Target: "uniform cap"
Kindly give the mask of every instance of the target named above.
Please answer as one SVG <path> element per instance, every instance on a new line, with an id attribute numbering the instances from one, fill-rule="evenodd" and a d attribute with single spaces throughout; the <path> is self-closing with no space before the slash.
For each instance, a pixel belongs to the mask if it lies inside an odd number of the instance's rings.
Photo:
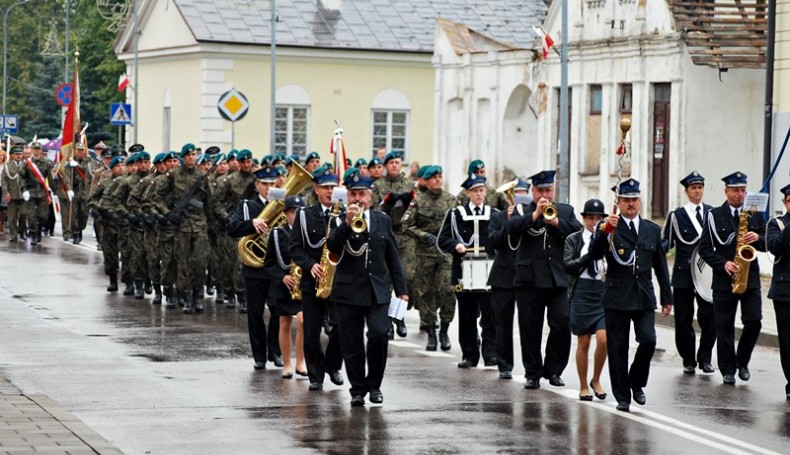
<path id="1" fill-rule="evenodd" d="M 741 172 L 736 172 L 722 178 L 722 179 L 727 187 L 747 187 L 747 175 Z"/>
<path id="2" fill-rule="evenodd" d="M 366 166 L 367 165 L 367 161 L 363 158 L 360 158 L 355 162 L 354 167 Z"/>
<path id="3" fill-rule="evenodd" d="M 115 156 L 112 160 L 109 167 L 110 167 L 110 169 L 114 168 L 116 165 L 125 163 L 124 162 L 125 158 L 121 156 Z"/>
<path id="4" fill-rule="evenodd" d="M 128 152 L 131 154 L 140 151 L 144 150 L 146 148 L 141 144 L 133 144 L 133 145 L 129 147 Z M 195 147 L 193 146 L 192 146 L 193 148 Z"/>
<path id="5" fill-rule="evenodd" d="M 167 155 L 167 154 L 163 152 L 157 154 L 152 161 L 154 165 L 157 164 L 162 163 Z"/>
<path id="6" fill-rule="evenodd" d="M 369 167 L 372 166 L 379 165 L 383 165 L 383 164 L 382 160 L 378 157 L 373 157 L 369 162 Z"/>
<path id="7" fill-rule="evenodd" d="M 183 145 L 179 155 L 180 157 L 184 157 L 185 155 L 194 151 L 196 151 L 196 149 L 195 145 L 191 143 L 188 143 Z"/>
<path id="8" fill-rule="evenodd" d="M 102 142 L 104 141 L 101 141 L 94 145 L 94 150 L 103 150 L 107 148 L 107 145 Z"/>
<path id="9" fill-rule="evenodd" d="M 243 150 L 238 151 L 235 156 L 237 160 L 242 161 L 240 160 L 252 159 L 252 153 L 250 150 L 246 149 L 241 149 Z"/>
<path id="10" fill-rule="evenodd" d="M 612 187 L 612 191 L 614 191 L 618 197 L 625 198 L 636 198 L 641 196 L 640 184 L 641 183 L 634 179 L 630 179 L 623 182 L 619 186 Z"/>
<path id="11" fill-rule="evenodd" d="M 302 197 L 298 195 L 292 195 L 294 196 L 289 196 L 285 198 L 284 203 L 284 212 L 292 208 L 298 208 L 306 206 Z"/>
<path id="12" fill-rule="evenodd" d="M 530 187 L 531 187 L 530 183 L 520 178 L 518 178 L 515 186 L 515 190 L 522 190 L 529 191 Z"/>
<path id="13" fill-rule="evenodd" d="M 780 192 L 784 195 L 790 194 L 790 184 L 788 184 L 788 185 L 780 189 Z"/>
<path id="14" fill-rule="evenodd" d="M 226 157 L 225 154 L 221 153 L 217 153 L 213 158 L 213 162 L 214 164 L 218 164 L 224 161 L 226 161 Z"/>
<path id="15" fill-rule="evenodd" d="M 344 184 L 348 190 L 364 189 L 371 189 L 373 184 L 373 180 L 360 174 L 359 169 L 355 168 L 351 168 L 345 173 L 344 178 Z"/>
<path id="16" fill-rule="evenodd" d="M 584 204 L 584 209 L 581 213 L 582 216 L 604 216 L 608 215 L 604 212 L 604 207 L 603 202 L 597 199 L 590 199 Z"/>
<path id="17" fill-rule="evenodd" d="M 474 173 L 480 170 L 485 168 L 485 164 L 482 160 L 476 159 L 469 164 L 467 173 L 470 174 Z"/>
<path id="18" fill-rule="evenodd" d="M 420 167 L 419 167 L 417 172 L 416 175 L 419 178 L 426 178 L 424 177 L 424 173 L 429 167 L 430 169 L 430 165 L 425 165 Z"/>
<path id="19" fill-rule="evenodd" d="M 464 189 L 469 190 L 482 186 L 485 186 L 486 181 L 486 177 L 480 176 L 476 174 L 471 173 L 467 178 L 461 185 Z"/>
<path id="20" fill-rule="evenodd" d="M 291 154 L 285 161 L 285 166 L 290 165 L 294 163 L 301 164 L 301 160 L 299 155 L 297 154 Z"/>
<path id="21" fill-rule="evenodd" d="M 333 173 L 331 169 L 322 166 L 316 170 L 313 174 L 313 180 L 316 185 L 321 186 L 337 186 L 338 182 L 338 177 Z"/>
<path id="22" fill-rule="evenodd" d="M 219 147 L 217 146 L 211 146 L 206 149 L 205 153 L 209 155 L 216 155 L 220 153 L 221 151 Z"/>
<path id="23" fill-rule="evenodd" d="M 276 174 L 274 168 L 266 166 L 268 167 L 263 167 L 253 173 L 256 179 L 262 182 L 266 182 L 273 183 L 276 181 Z"/>
<path id="24" fill-rule="evenodd" d="M 442 174 L 442 167 L 437 165 L 431 165 L 425 170 L 423 174 L 423 178 L 428 179 L 432 177 L 437 174 Z"/>
<path id="25" fill-rule="evenodd" d="M 679 182 L 686 188 L 693 184 L 704 184 L 705 178 L 696 171 L 694 171 Z"/>
<path id="26" fill-rule="evenodd" d="M 396 151 L 392 151 L 388 153 L 387 153 L 383 161 L 383 164 L 386 165 L 388 161 L 392 160 L 393 159 L 402 159 L 402 155 L 401 152 Z"/>
<path id="27" fill-rule="evenodd" d="M 306 163 L 313 159 L 319 159 L 320 161 L 320 156 L 317 151 L 312 151 L 307 155 L 305 159 L 305 163 Z"/>
<path id="28" fill-rule="evenodd" d="M 532 182 L 532 184 L 538 188 L 548 188 L 553 186 L 555 177 L 556 171 L 552 170 L 545 170 L 538 173 L 528 177 Z"/>

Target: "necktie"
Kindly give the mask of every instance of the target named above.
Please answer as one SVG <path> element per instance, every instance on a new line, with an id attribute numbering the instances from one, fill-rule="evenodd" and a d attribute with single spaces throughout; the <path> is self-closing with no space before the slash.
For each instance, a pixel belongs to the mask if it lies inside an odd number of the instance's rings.
<path id="1" fill-rule="evenodd" d="M 629 226 L 632 233 L 635 238 L 639 237 L 633 221 L 632 219 L 630 222 L 629 220 Z"/>
<path id="2" fill-rule="evenodd" d="M 330 216 L 331 212 L 329 208 L 326 208 L 324 212 L 325 218 L 328 220 Z"/>
<path id="3" fill-rule="evenodd" d="M 700 225 L 701 227 L 703 224 L 703 219 L 701 213 L 701 209 L 698 205 L 696 208 L 696 218 Z"/>
<path id="4" fill-rule="evenodd" d="M 478 216 L 481 214 L 481 210 L 479 206 L 478 208 L 477 205 L 474 210 L 475 211 L 475 215 Z"/>
<path id="5" fill-rule="evenodd" d="M 587 265 L 586 271 L 591 276 L 589 277 L 596 278 L 597 274 L 596 270 L 595 269 L 595 265 L 596 261 L 594 260 Z"/>
<path id="6" fill-rule="evenodd" d="M 737 208 L 734 212 L 733 218 L 734 228 L 737 230 L 740 223 L 740 220 L 739 211 Z"/>

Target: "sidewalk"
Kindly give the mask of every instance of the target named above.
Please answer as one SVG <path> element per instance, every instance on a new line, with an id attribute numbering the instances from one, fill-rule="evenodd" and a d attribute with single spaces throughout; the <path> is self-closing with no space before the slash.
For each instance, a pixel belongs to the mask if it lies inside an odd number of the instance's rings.
<path id="1" fill-rule="evenodd" d="M 116 448 L 56 402 L 43 395 L 25 395 L 8 381 L 4 376 L 0 375 L 0 454 L 29 454 L 36 453 L 81 455 L 86 454 L 122 454 L 120 450 Z"/>

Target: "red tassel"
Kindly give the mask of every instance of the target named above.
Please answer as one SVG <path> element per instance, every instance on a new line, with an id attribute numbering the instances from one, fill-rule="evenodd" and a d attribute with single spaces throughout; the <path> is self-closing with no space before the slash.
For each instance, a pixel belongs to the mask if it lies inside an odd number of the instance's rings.
<path id="1" fill-rule="evenodd" d="M 621 144 L 618 148 L 616 152 L 617 155 L 623 155 L 625 150 L 623 144 Z"/>

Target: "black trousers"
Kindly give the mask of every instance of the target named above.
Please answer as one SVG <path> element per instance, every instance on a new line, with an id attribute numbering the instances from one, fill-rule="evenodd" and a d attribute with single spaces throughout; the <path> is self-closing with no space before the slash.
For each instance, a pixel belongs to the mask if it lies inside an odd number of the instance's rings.
<path id="1" fill-rule="evenodd" d="M 651 310 L 625 311 L 605 309 L 609 371 L 613 395 L 618 402 L 625 401 L 631 403 L 631 389 L 645 387 L 649 376 L 650 363 L 654 353 L 656 344 L 655 319 L 655 312 Z M 632 320 L 634 326 L 635 336 L 638 346 L 632 363 L 629 370 L 628 364 L 630 329 Z"/>
<path id="2" fill-rule="evenodd" d="M 780 354 L 781 365 L 787 382 L 785 389 L 786 394 L 790 393 L 790 301 L 782 301 L 774 300 L 774 309 L 776 317 Z"/>
<path id="3" fill-rule="evenodd" d="M 480 359 L 481 351 L 484 359 L 496 359 L 496 333 L 495 318 L 489 292 L 461 292 L 456 294 L 458 305 L 458 324 L 459 342 L 463 358 L 476 365 Z M 480 325 L 482 329 L 482 341 L 480 349 L 477 344 L 478 335 L 477 324 L 477 317 L 480 316 Z"/>
<path id="4" fill-rule="evenodd" d="M 522 356 L 526 378 L 538 379 L 562 374 L 569 360 L 571 341 L 571 333 L 569 321 L 569 308 L 566 300 L 567 288 L 552 288 L 544 289 L 522 286 L 515 289 Z M 550 329 L 545 351 L 545 363 L 541 352 L 542 338 L 544 321 L 544 312 Z"/>
<path id="5" fill-rule="evenodd" d="M 364 395 L 370 391 L 380 389 L 386 365 L 388 346 L 388 338 L 387 334 L 390 323 L 388 312 L 389 305 L 383 304 L 375 304 L 364 306 L 334 303 L 338 319 L 341 353 L 345 363 L 346 373 L 351 386 L 350 392 L 352 396 L 357 395 Z M 367 325 L 367 347 L 364 340 L 366 323 Z M 367 376 L 366 373 L 366 360 L 367 362 Z"/>
<path id="6" fill-rule="evenodd" d="M 675 341 L 678 352 L 683 360 L 683 366 L 694 366 L 698 363 L 710 363 L 712 358 L 712 350 L 716 340 L 716 324 L 712 303 L 706 301 L 692 289 L 679 288 L 675 287 L 673 291 L 675 324 Z M 695 299 L 697 304 L 697 319 L 701 329 L 699 349 L 695 353 L 696 343 L 696 334 L 693 326 L 694 316 L 694 305 Z"/>
<path id="7" fill-rule="evenodd" d="M 268 346 L 268 357 L 272 362 L 275 356 L 281 355 L 279 343 L 279 313 L 275 299 L 267 299 L 270 316 L 269 317 L 267 342 Z"/>
<path id="8" fill-rule="evenodd" d="M 748 367 L 754 347 L 760 334 L 762 314 L 760 289 L 748 289 L 744 294 L 736 295 L 729 291 L 713 291 L 715 319 L 716 319 L 718 365 L 722 375 L 735 374 L 737 367 Z M 734 335 L 734 323 L 739 300 L 741 304 L 741 320 L 743 328 L 736 353 Z"/>
<path id="9" fill-rule="evenodd" d="M 499 371 L 512 371 L 514 366 L 513 339 L 513 325 L 515 310 L 515 293 L 513 289 L 508 289 L 496 287 L 492 287 L 491 294 L 491 301 L 495 316 L 496 346 L 496 356 L 498 360 L 498 365 Z"/>
<path id="10" fill-rule="evenodd" d="M 245 283 L 248 305 L 248 310 L 247 314 L 249 334 L 253 357 L 255 362 L 266 362 L 267 358 L 267 342 L 266 325 L 263 318 L 266 301 L 266 297 L 269 289 L 270 281 L 266 279 L 262 279 L 245 277 Z"/>
<path id="11" fill-rule="evenodd" d="M 326 300 L 316 298 L 315 292 L 303 291 L 303 320 L 305 360 L 308 371 L 309 382 L 323 383 L 326 371 L 337 371 L 341 369 L 343 359 L 339 341 L 339 330 L 333 315 L 328 312 L 330 306 Z M 332 328 L 326 350 L 322 350 L 321 339 L 321 332 L 325 315 L 329 315 Z"/>

